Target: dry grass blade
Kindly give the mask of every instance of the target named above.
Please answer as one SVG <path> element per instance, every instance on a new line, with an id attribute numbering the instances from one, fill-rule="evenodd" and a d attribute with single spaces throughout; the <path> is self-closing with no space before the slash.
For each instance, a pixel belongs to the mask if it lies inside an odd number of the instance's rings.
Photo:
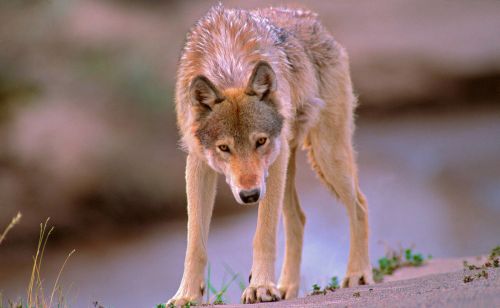
<path id="1" fill-rule="evenodd" d="M 36 253 L 33 259 L 33 267 L 27 292 L 27 301 L 28 307 L 32 307 L 37 304 L 40 295 L 42 298 L 44 298 L 43 294 L 42 283 L 40 272 L 41 263 L 43 259 L 44 250 L 48 239 L 53 230 L 53 226 L 47 233 L 47 225 L 50 218 L 48 218 L 44 224 L 40 224 L 40 235 L 37 247 Z M 34 289 L 35 283 L 35 279 L 37 284 L 36 288 Z"/>
<path id="2" fill-rule="evenodd" d="M 35 297 L 39 302 L 41 299 L 42 307 L 47 307 L 44 294 L 40 270 L 42 263 L 44 255 L 46 245 L 50 235 L 54 229 L 54 227 L 51 227 L 46 236 L 42 244 L 40 256 L 38 259 L 38 264 L 36 264 L 36 274 L 37 282 L 36 295 Z M 47 223 L 50 218 L 48 218 L 46 222 L 47 225 Z M 50 307 L 52 306 L 47 306 Z"/>
<path id="3" fill-rule="evenodd" d="M 14 217 L 6 228 L 0 236 L 0 244 L 2 243 L 6 236 L 9 231 L 17 224 L 18 224 L 22 216 L 20 212 L 19 211 L 15 217 Z"/>
<path id="4" fill-rule="evenodd" d="M 52 307 L 53 297 L 58 286 L 59 280 L 61 275 L 63 271 L 65 266 L 69 259 L 76 250 L 74 248 L 67 256 L 63 264 L 60 269 L 57 277 L 51 294 L 49 303 L 49 307 Z"/>

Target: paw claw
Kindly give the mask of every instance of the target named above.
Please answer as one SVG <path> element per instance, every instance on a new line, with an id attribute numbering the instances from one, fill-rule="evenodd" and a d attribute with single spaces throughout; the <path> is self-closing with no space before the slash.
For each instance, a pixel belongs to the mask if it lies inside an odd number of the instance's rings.
<path id="1" fill-rule="evenodd" d="M 242 295 L 241 301 L 245 304 L 249 304 L 253 303 L 264 302 L 279 301 L 281 298 L 280 291 L 272 284 L 261 286 L 250 286 L 246 288 Z"/>

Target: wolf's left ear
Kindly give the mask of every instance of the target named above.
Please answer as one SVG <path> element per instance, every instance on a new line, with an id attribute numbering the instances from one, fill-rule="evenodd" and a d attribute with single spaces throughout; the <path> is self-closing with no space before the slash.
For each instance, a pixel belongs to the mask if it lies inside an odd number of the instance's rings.
<path id="1" fill-rule="evenodd" d="M 270 64 L 264 61 L 259 61 L 255 66 L 253 70 L 247 86 L 246 93 L 249 95 L 257 95 L 261 100 L 263 99 L 277 88 L 276 75 Z"/>
<path id="2" fill-rule="evenodd" d="M 223 97 L 215 85 L 206 77 L 201 74 L 193 79 L 190 86 L 190 98 L 193 105 L 197 107 L 202 107 L 206 109 L 211 110 L 215 104 L 222 102 L 224 99 Z"/>

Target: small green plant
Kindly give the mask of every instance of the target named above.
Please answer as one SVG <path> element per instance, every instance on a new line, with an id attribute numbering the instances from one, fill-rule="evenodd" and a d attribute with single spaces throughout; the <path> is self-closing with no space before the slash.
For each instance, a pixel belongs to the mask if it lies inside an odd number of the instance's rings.
<path id="1" fill-rule="evenodd" d="M 156 308 L 175 308 L 175 305 L 172 303 L 171 302 L 168 306 L 164 303 L 161 303 L 156 305 Z M 188 302 L 181 307 L 183 308 L 190 308 L 197 305 L 196 304 L 195 302 Z"/>
<path id="2" fill-rule="evenodd" d="M 489 276 L 487 270 L 488 268 L 495 267 L 497 268 L 500 267 L 500 246 L 495 246 L 491 251 L 486 261 L 482 265 L 478 265 L 470 264 L 466 261 L 463 261 L 464 273 L 466 270 L 473 271 L 471 275 L 465 275 L 463 279 L 463 283 L 468 283 L 474 281 L 475 279 L 479 279 L 483 277 L 487 280 Z M 476 273 L 474 275 L 474 271 L 481 271 Z"/>
<path id="3" fill-rule="evenodd" d="M 485 277 L 483 278 L 488 279 L 488 272 L 485 271 L 487 270 L 482 270 L 482 271 L 476 274 L 477 278 Z"/>
<path id="4" fill-rule="evenodd" d="M 383 281 L 384 276 L 388 275 L 392 275 L 394 271 L 402 267 L 412 266 L 416 267 L 420 266 L 424 264 L 426 260 L 424 256 L 420 253 L 414 253 L 411 248 L 403 249 L 399 249 L 399 251 L 389 248 L 385 256 L 378 260 L 378 267 L 373 267 L 373 278 L 375 282 L 379 282 Z M 427 261 L 433 257 L 430 254 L 427 258 Z"/>
<path id="5" fill-rule="evenodd" d="M 354 292 L 353 295 L 353 297 L 359 298 L 361 296 L 360 292 Z"/>
<path id="6" fill-rule="evenodd" d="M 225 265 L 226 269 L 226 274 L 228 271 L 231 275 L 231 278 L 228 283 L 224 284 L 224 281 L 220 291 L 216 289 L 211 281 L 211 269 L 209 263 L 207 271 L 207 279 L 206 283 L 207 289 L 207 296 L 206 303 L 216 305 L 221 305 L 225 304 L 224 296 L 230 286 L 239 276 L 239 274 L 235 273 L 229 266 Z M 242 285 L 242 283 L 240 280 L 240 289 Z M 213 293 L 211 298 L 210 293 Z M 244 282 L 243 284 L 243 290 L 244 288 Z"/>
<path id="7" fill-rule="evenodd" d="M 491 252 L 489 256 L 489 258 L 490 260 L 494 259 L 498 257 L 500 257 L 500 245 L 499 245 L 495 247 L 494 247 Z"/>
<path id="8" fill-rule="evenodd" d="M 333 276 L 327 286 L 323 288 L 319 285 L 317 284 L 313 284 L 312 287 L 312 291 L 308 294 L 310 295 L 314 295 L 325 294 L 329 291 L 333 292 L 334 291 L 338 289 L 339 289 L 339 285 L 338 278 L 337 276 Z"/>
<path id="9" fill-rule="evenodd" d="M 339 289 L 339 285 L 338 278 L 337 276 L 333 276 L 330 281 L 326 288 L 324 289 L 330 291 L 334 291 L 338 289 Z"/>
<path id="10" fill-rule="evenodd" d="M 227 292 L 228 288 L 232 285 L 232 283 L 238 279 L 239 288 L 243 291 L 246 287 L 246 286 L 239 274 L 234 272 L 227 264 L 223 264 L 225 268 L 225 274 L 229 273 L 231 277 L 228 283 L 224 283 L 225 277 L 223 279 L 222 286 L 220 290 L 216 289 L 211 279 L 211 267 L 209 263 L 207 268 L 206 291 L 206 305 L 221 305 L 225 304 L 225 299 L 224 297 Z M 168 306 L 164 303 L 156 305 L 156 308 L 175 308 L 175 305 L 171 303 Z M 184 308 L 189 308 L 198 304 L 194 302 L 189 302 L 182 306 Z"/>
<path id="11" fill-rule="evenodd" d="M 420 266 L 422 265 L 424 261 L 424 257 L 420 253 L 414 254 L 412 251 L 412 249 L 406 249 L 405 251 L 405 255 L 406 261 L 410 263 L 413 266 Z"/>
<path id="12" fill-rule="evenodd" d="M 239 287 L 242 292 L 246 289 L 246 285 L 245 281 L 241 278 L 241 276 L 236 273 L 230 266 L 225 263 L 223 263 L 223 265 L 225 269 L 225 271 L 231 275 L 232 276 L 237 276 L 237 280 L 238 284 Z"/>
<path id="13" fill-rule="evenodd" d="M 310 294 L 311 295 L 327 294 L 326 293 L 326 291 L 321 288 L 318 284 L 313 284 L 312 286 L 312 290 Z"/>

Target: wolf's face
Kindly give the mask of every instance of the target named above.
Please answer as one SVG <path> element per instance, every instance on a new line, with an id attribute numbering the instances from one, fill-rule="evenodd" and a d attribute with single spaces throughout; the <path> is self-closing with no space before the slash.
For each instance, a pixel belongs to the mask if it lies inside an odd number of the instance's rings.
<path id="1" fill-rule="evenodd" d="M 236 200 L 240 203 L 255 203 L 263 198 L 266 188 L 266 179 L 270 165 L 274 162 L 280 150 L 281 134 L 283 119 L 276 107 L 275 97 L 276 87 L 276 77 L 271 67 L 266 62 L 259 62 L 254 69 L 246 88 L 232 88 L 219 91 L 212 82 L 203 76 L 198 76 L 193 80 L 190 90 L 191 100 L 196 110 L 198 116 L 195 134 L 202 146 L 208 163 L 215 170 L 224 174 Z"/>

